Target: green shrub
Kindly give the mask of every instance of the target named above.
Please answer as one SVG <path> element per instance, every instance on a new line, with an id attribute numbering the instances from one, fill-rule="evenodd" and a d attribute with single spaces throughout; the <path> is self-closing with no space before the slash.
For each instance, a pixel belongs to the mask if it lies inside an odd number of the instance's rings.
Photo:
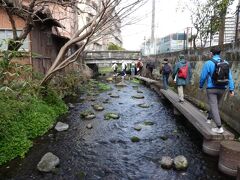
<path id="1" fill-rule="evenodd" d="M 22 158 L 32 145 L 32 139 L 45 133 L 50 129 L 58 116 L 62 114 L 67 110 L 66 106 L 63 101 L 56 96 L 56 93 L 50 93 L 43 99 L 35 96 L 25 95 L 20 95 L 16 93 L 12 92 L 0 92 L 0 151 L 0 165 L 6 162 L 19 156 Z"/>

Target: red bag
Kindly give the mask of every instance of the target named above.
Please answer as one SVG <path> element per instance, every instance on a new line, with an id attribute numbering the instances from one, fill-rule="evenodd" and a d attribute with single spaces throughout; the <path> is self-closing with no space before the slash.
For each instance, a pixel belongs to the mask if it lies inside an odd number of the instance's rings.
<path id="1" fill-rule="evenodd" d="M 186 79 L 188 74 L 188 66 L 186 63 L 186 65 L 181 67 L 178 72 L 178 78 L 181 78 Z"/>

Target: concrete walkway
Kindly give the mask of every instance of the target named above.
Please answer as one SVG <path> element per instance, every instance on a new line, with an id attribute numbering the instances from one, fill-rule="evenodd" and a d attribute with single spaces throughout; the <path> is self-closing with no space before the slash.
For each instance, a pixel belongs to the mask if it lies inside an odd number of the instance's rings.
<path id="1" fill-rule="evenodd" d="M 156 86 L 155 90 L 160 91 L 161 94 L 170 101 L 177 110 L 183 114 L 194 127 L 201 133 L 205 140 L 217 141 L 228 140 L 233 140 L 234 138 L 234 134 L 225 129 L 223 130 L 225 130 L 223 134 L 218 134 L 211 131 L 211 128 L 214 127 L 213 123 L 211 124 L 207 124 L 206 122 L 207 118 L 204 113 L 203 113 L 197 108 L 192 104 L 186 100 L 185 101 L 184 103 L 179 103 L 178 101 L 179 99 L 177 94 L 173 91 L 169 89 L 167 90 L 161 89 L 161 85 L 160 85 L 159 81 L 154 80 L 144 77 L 138 76 L 134 77 L 136 78 L 143 81 L 149 85 L 153 85 Z"/>

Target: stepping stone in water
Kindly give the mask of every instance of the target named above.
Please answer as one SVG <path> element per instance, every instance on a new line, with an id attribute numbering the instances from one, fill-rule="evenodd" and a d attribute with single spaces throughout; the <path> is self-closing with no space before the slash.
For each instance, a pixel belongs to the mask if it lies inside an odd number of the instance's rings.
<path id="1" fill-rule="evenodd" d="M 143 93 L 143 91 L 139 90 L 137 90 L 137 93 Z"/>
<path id="2" fill-rule="evenodd" d="M 131 141 L 134 142 L 139 142 L 140 140 L 137 136 L 133 136 L 132 138 L 131 136 Z"/>
<path id="3" fill-rule="evenodd" d="M 104 114 L 104 119 L 106 120 L 115 119 L 119 119 L 119 114 L 110 112 L 111 113 L 108 113 Z"/>
<path id="4" fill-rule="evenodd" d="M 174 164 L 175 169 L 178 170 L 183 170 L 187 169 L 188 165 L 188 161 L 187 161 L 186 157 L 185 157 L 181 155 L 176 157 L 175 157 L 173 162 Z"/>
<path id="5" fill-rule="evenodd" d="M 126 87 L 128 85 L 123 82 L 121 82 L 115 85 L 118 87 Z"/>
<path id="6" fill-rule="evenodd" d="M 113 81 L 113 79 L 114 78 L 110 77 L 105 80 L 107 81 Z"/>
<path id="7" fill-rule="evenodd" d="M 133 89 L 138 89 L 138 86 L 133 86 L 132 85 Z"/>
<path id="8" fill-rule="evenodd" d="M 145 121 L 144 124 L 144 125 L 149 126 L 155 125 L 154 124 L 154 122 L 149 121 Z"/>
<path id="9" fill-rule="evenodd" d="M 110 97 L 113 98 L 119 98 L 119 95 L 117 94 L 110 94 Z"/>
<path id="10" fill-rule="evenodd" d="M 103 103 L 105 104 L 110 103 L 110 98 L 109 100 L 108 98 L 104 100 Z"/>
<path id="11" fill-rule="evenodd" d="M 72 103 L 68 103 L 68 107 L 72 109 L 72 108 L 76 108 L 75 107 Z"/>
<path id="12" fill-rule="evenodd" d="M 167 169 L 168 169 L 172 168 L 173 164 L 173 159 L 171 157 L 167 156 L 163 156 L 160 162 L 162 168 Z"/>
<path id="13" fill-rule="evenodd" d="M 149 108 L 150 106 L 149 105 L 145 103 L 142 103 L 137 105 L 140 107 L 143 108 Z"/>
<path id="14" fill-rule="evenodd" d="M 89 129 L 92 129 L 93 127 L 91 123 L 89 123 L 89 125 L 88 123 L 86 127 Z"/>
<path id="15" fill-rule="evenodd" d="M 134 127 L 134 130 L 139 131 L 143 130 L 141 129 L 143 128 L 139 125 L 138 125 Z"/>
<path id="16" fill-rule="evenodd" d="M 132 97 L 132 98 L 137 99 L 144 99 L 144 96 L 140 95 L 135 95 L 133 96 Z"/>
<path id="17" fill-rule="evenodd" d="M 55 127 L 55 131 L 56 130 L 59 132 L 67 130 L 69 127 L 69 125 L 65 123 L 59 122 L 58 122 Z"/>
<path id="18" fill-rule="evenodd" d="M 160 138 L 164 141 L 165 141 L 169 138 L 168 137 L 163 135 L 164 136 L 160 136 Z"/>
<path id="19" fill-rule="evenodd" d="M 59 165 L 60 161 L 58 157 L 52 153 L 50 152 L 47 153 L 42 157 L 40 161 L 37 165 L 37 169 L 42 172 L 50 172 L 54 171 L 56 166 Z"/>
<path id="20" fill-rule="evenodd" d="M 80 115 L 81 118 L 88 120 L 94 119 L 96 117 L 94 113 L 92 111 L 88 110 L 87 111 L 81 112 Z"/>
<path id="21" fill-rule="evenodd" d="M 94 110 L 99 111 L 103 111 L 104 109 L 104 107 L 98 104 L 93 104 L 92 106 Z"/>

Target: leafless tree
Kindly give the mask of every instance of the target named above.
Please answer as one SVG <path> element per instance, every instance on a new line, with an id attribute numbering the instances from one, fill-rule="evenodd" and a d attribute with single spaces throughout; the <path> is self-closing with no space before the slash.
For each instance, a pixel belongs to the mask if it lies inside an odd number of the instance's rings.
<path id="1" fill-rule="evenodd" d="M 68 8 L 69 7 L 77 11 L 78 14 L 85 13 L 89 13 L 91 18 L 83 27 L 76 31 L 70 39 L 64 45 L 60 50 L 57 56 L 52 65 L 47 72 L 41 83 L 42 86 L 47 86 L 50 81 L 56 73 L 75 61 L 79 60 L 79 59 L 87 45 L 95 39 L 101 37 L 101 33 L 106 32 L 106 30 L 114 24 L 117 20 L 125 18 L 148 0 L 102 0 L 94 1 L 97 5 L 90 7 L 95 10 L 92 12 L 84 11 L 80 5 L 83 4 L 90 6 L 94 4 L 85 3 L 90 1 L 76 0 L 30 0 L 26 4 L 24 0 L 0 0 L 0 6 L 5 9 L 9 17 L 12 26 L 13 32 L 13 38 L 11 42 L 8 46 L 8 50 L 18 50 L 27 36 L 31 31 L 34 25 L 34 21 L 44 21 L 45 19 L 40 18 L 37 13 L 44 10 L 49 4 L 55 4 L 64 7 Z M 19 36 L 17 35 L 16 26 L 13 16 L 14 14 L 24 19 L 26 23 L 26 25 L 23 30 Z M 76 44 L 77 43 L 79 48 L 71 54 L 68 53 L 72 46 Z M 50 15 L 48 18 L 52 18 Z"/>

